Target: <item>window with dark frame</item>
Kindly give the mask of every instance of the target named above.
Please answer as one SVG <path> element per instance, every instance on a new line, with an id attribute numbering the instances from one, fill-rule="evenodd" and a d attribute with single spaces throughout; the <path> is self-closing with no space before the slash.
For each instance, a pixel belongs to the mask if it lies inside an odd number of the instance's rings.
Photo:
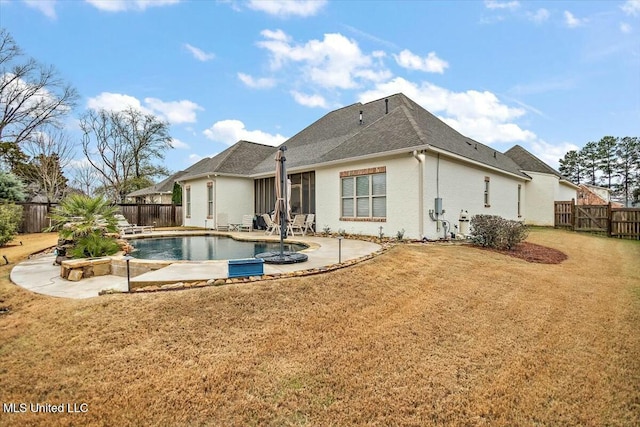
<path id="1" fill-rule="evenodd" d="M 518 184 L 517 195 L 517 213 L 518 217 L 521 217 L 521 184 Z"/>
<path id="2" fill-rule="evenodd" d="M 491 207 L 491 202 L 489 190 L 490 186 L 491 180 L 492 179 L 485 175 L 484 180 L 484 207 L 487 208 Z"/>
<path id="3" fill-rule="evenodd" d="M 213 182 L 207 182 L 207 218 L 212 220 L 213 216 Z"/>
<path id="4" fill-rule="evenodd" d="M 484 206 L 486 207 L 490 207 L 490 177 L 486 176 L 485 175 L 484 182 Z"/>
<path id="5" fill-rule="evenodd" d="M 186 203 L 186 217 L 189 218 L 191 217 L 191 187 L 192 186 L 188 185 L 185 187 L 186 197 L 185 195 Z"/>

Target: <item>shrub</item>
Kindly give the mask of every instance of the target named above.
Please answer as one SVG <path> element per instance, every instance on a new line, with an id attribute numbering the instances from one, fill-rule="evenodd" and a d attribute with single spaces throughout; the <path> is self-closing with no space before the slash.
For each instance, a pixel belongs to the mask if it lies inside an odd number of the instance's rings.
<path id="1" fill-rule="evenodd" d="M 75 258 L 96 257 L 108 255 L 112 255 L 120 250 L 120 247 L 114 238 L 103 236 L 101 231 L 97 230 L 82 237 L 75 242 L 75 245 L 71 251 L 71 255 Z"/>
<path id="2" fill-rule="evenodd" d="M 53 211 L 51 215 L 53 225 L 48 231 L 59 230 L 60 241 L 62 241 L 61 247 L 65 247 L 66 253 L 76 258 L 105 256 L 111 255 L 120 249 L 114 238 L 107 236 L 111 233 L 117 232 L 117 221 L 114 216 L 116 208 L 110 205 L 108 201 L 100 197 L 90 197 L 82 195 L 74 194 L 65 198 Z"/>
<path id="3" fill-rule="evenodd" d="M 2 246 L 13 239 L 17 233 L 18 228 L 22 219 L 22 210 L 21 206 L 10 204 L 0 204 L 0 246 Z"/>
<path id="4" fill-rule="evenodd" d="M 519 243 L 525 240 L 528 234 L 526 226 L 521 222 L 505 219 L 499 216 L 493 215 L 474 215 L 471 220 L 471 225 L 472 229 L 471 233 L 473 242 L 481 246 L 499 249 L 512 249 Z"/>
<path id="5" fill-rule="evenodd" d="M 26 197 L 26 188 L 23 182 L 17 177 L 13 173 L 0 172 L 0 201 L 10 201 L 8 202 L 23 201 Z"/>

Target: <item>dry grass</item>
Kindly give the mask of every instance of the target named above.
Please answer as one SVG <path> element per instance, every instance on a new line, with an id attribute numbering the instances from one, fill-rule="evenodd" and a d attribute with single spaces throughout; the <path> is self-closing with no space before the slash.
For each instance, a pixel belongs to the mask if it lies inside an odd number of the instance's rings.
<path id="1" fill-rule="evenodd" d="M 560 249 L 570 257 L 560 265 L 534 264 L 500 254 L 468 247 L 437 245 L 405 245 L 355 267 L 322 275 L 262 283 L 139 295 L 112 295 L 86 300 L 63 300 L 30 294 L 8 283 L 5 268 L 0 283 L 0 297 L 13 311 L 0 317 L 0 394 L 2 402 L 88 403 L 87 414 L 0 414 L 0 425 L 434 425 L 638 425 L 640 421 L 640 243 L 553 230 L 533 230 L 528 241 Z"/>

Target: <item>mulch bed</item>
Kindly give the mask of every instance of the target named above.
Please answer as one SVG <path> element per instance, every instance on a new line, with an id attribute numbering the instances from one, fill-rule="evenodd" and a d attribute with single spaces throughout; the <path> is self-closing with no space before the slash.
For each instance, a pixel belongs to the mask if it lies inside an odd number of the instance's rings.
<path id="1" fill-rule="evenodd" d="M 566 254 L 558 250 L 544 246 L 526 242 L 518 244 L 513 250 L 500 250 L 489 248 L 480 248 L 482 249 L 500 253 L 534 263 L 553 264 L 559 264 L 568 258 Z"/>

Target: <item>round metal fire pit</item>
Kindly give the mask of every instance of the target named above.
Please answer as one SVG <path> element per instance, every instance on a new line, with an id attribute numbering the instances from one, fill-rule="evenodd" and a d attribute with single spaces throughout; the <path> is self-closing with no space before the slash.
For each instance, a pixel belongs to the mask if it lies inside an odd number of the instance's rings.
<path id="1" fill-rule="evenodd" d="M 282 256 L 279 252 L 265 252 L 255 255 L 255 258 L 262 258 L 264 261 L 264 263 L 271 264 L 291 264 L 295 263 L 304 262 L 308 260 L 308 255 L 297 252 L 283 252 Z"/>

